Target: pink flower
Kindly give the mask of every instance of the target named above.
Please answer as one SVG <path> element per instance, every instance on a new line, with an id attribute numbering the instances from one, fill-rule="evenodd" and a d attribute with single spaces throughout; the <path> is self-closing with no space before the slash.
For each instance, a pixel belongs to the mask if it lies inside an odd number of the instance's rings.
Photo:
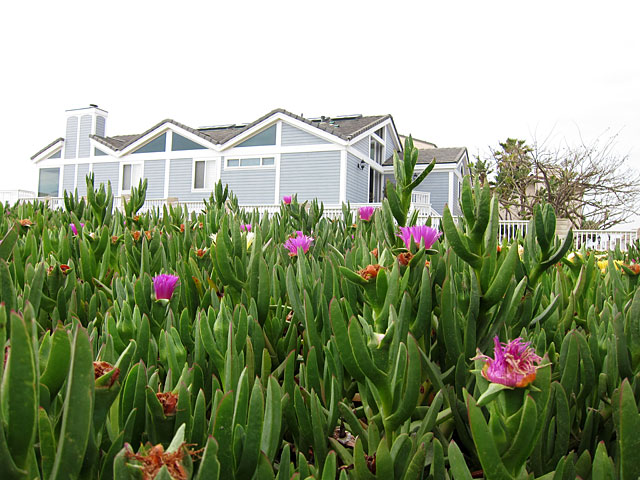
<path id="1" fill-rule="evenodd" d="M 78 231 L 76 226 L 74 223 L 70 223 L 69 225 L 71 230 L 72 230 L 73 234 L 77 236 L 78 235 Z M 81 225 L 79 226 L 84 227 L 84 224 L 82 223 L 79 224 Z"/>
<path id="2" fill-rule="evenodd" d="M 288 205 L 291 204 L 292 200 L 292 197 L 290 196 L 283 196 L 283 200 L 284 204 Z"/>
<path id="3" fill-rule="evenodd" d="M 252 225 L 250 224 L 240 224 L 240 231 L 246 232 L 250 232 L 252 228 Z"/>
<path id="4" fill-rule="evenodd" d="M 361 220 L 366 221 L 370 221 L 371 217 L 372 217 L 376 207 L 370 206 L 359 207 L 359 216 Z"/>
<path id="5" fill-rule="evenodd" d="M 525 342 L 519 337 L 505 344 L 500 343 L 498 336 L 494 337 L 494 358 L 491 358 L 478 352 L 477 356 L 472 359 L 483 359 L 485 364 L 481 373 L 484 378 L 491 382 L 500 384 L 511 387 L 525 387 L 535 380 L 537 367 L 542 360 L 534 351 L 529 342 Z"/>
<path id="6" fill-rule="evenodd" d="M 314 240 L 312 237 L 304 235 L 301 231 L 296 231 L 297 237 L 291 237 L 285 241 L 284 246 L 289 252 L 290 257 L 297 256 L 298 249 L 302 249 L 306 254 Z"/>
<path id="7" fill-rule="evenodd" d="M 154 289 L 155 291 L 156 299 L 170 299 L 174 291 L 179 278 L 178 276 L 167 274 L 161 274 L 153 278 Z"/>
<path id="8" fill-rule="evenodd" d="M 430 249 L 443 233 L 434 228 L 423 225 L 421 226 L 403 227 L 399 227 L 401 233 L 396 236 L 400 237 L 403 240 L 407 249 L 409 249 L 411 245 L 411 239 L 413 236 L 413 240 L 419 247 L 422 243 L 425 249 Z"/>

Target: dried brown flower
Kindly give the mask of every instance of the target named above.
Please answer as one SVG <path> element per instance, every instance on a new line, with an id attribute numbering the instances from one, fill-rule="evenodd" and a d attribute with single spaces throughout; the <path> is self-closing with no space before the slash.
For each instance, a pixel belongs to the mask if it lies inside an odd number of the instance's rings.
<path id="1" fill-rule="evenodd" d="M 407 266 L 413 257 L 414 255 L 410 252 L 403 252 L 405 253 L 400 253 L 397 258 L 401 266 Z"/>
<path id="2" fill-rule="evenodd" d="M 163 408 L 164 415 L 175 415 L 178 398 L 176 394 L 172 392 L 168 392 L 164 393 L 159 391 L 156 395 L 161 404 Z"/>
<path id="3" fill-rule="evenodd" d="M 364 269 L 360 270 L 357 272 L 363 279 L 368 280 L 372 279 L 377 277 L 379 271 L 382 267 L 378 264 L 374 264 L 376 265 L 369 265 Z"/>

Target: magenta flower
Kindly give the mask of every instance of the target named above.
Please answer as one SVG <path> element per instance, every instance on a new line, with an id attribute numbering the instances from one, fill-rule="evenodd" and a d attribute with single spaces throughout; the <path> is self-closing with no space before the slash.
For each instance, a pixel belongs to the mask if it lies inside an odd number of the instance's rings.
<path id="1" fill-rule="evenodd" d="M 76 226 L 74 223 L 70 223 L 69 225 L 71 230 L 72 230 L 73 234 L 77 236 L 78 235 L 78 231 Z M 84 224 L 82 223 L 79 224 L 81 225 L 79 226 L 84 227 Z"/>
<path id="2" fill-rule="evenodd" d="M 372 217 L 376 207 L 370 206 L 359 207 L 359 216 L 361 220 L 366 221 L 370 221 L 371 217 Z"/>
<path id="3" fill-rule="evenodd" d="M 510 387 L 525 387 L 535 380 L 537 367 L 542 360 L 530 346 L 530 342 L 525 342 L 519 337 L 505 344 L 500 343 L 498 336 L 494 337 L 494 358 L 491 358 L 478 352 L 477 356 L 472 359 L 482 359 L 485 363 L 481 373 L 484 378 L 493 383 L 498 383 Z"/>
<path id="4" fill-rule="evenodd" d="M 290 196 L 283 196 L 283 200 L 284 204 L 288 205 L 291 204 L 292 200 L 292 197 Z"/>
<path id="5" fill-rule="evenodd" d="M 252 225 L 250 224 L 240 224 L 240 231 L 246 232 L 250 232 L 252 228 Z"/>
<path id="6" fill-rule="evenodd" d="M 178 276 L 167 274 L 161 274 L 153 278 L 154 289 L 155 291 L 156 299 L 170 299 L 174 291 L 179 278 Z"/>
<path id="7" fill-rule="evenodd" d="M 301 231 L 296 231 L 297 236 L 288 238 L 285 242 L 284 246 L 289 252 L 290 257 L 297 256 L 298 250 L 300 247 L 306 254 L 314 240 L 312 237 L 304 235 Z"/>
<path id="8" fill-rule="evenodd" d="M 410 249 L 412 236 L 414 241 L 418 246 L 422 245 L 427 249 L 431 248 L 436 241 L 437 241 L 442 234 L 438 229 L 423 225 L 421 226 L 403 227 L 399 227 L 401 233 L 396 236 L 400 237 L 403 241 L 407 249 Z"/>

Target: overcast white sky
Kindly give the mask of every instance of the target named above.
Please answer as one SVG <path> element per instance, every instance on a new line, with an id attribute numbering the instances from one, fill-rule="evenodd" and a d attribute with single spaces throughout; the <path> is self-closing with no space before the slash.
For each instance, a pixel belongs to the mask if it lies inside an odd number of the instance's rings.
<path id="1" fill-rule="evenodd" d="M 537 1 L 443 2 L 367 1 L 153 2 L 112 0 L 108 2 L 13 2 L 3 6 L 0 28 L 3 67 L 0 81 L 3 170 L 0 189 L 34 188 L 37 174 L 29 159 L 35 152 L 64 133 L 64 110 L 95 103 L 109 112 L 107 135 L 140 133 L 166 117 L 193 126 L 249 122 L 277 107 L 307 116 L 392 113 L 399 131 L 441 146 L 466 146 L 472 156 L 509 137 L 543 137 L 553 131 L 553 141 L 577 142 L 579 132 L 586 141 L 618 133 L 617 154 L 629 154 L 634 167 L 640 171 L 640 3 L 634 1 L 584 2 Z"/>

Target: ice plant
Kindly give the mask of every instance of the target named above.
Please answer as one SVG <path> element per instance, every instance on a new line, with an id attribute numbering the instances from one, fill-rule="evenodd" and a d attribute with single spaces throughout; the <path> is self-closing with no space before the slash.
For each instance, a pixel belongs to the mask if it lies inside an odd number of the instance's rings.
<path id="1" fill-rule="evenodd" d="M 240 231 L 245 232 L 251 232 L 252 228 L 252 225 L 250 224 L 240 224 Z"/>
<path id="2" fill-rule="evenodd" d="M 366 221 L 370 221 L 374 213 L 375 209 L 373 206 L 365 206 L 359 208 L 359 216 L 361 220 Z"/>
<path id="3" fill-rule="evenodd" d="M 491 358 L 479 352 L 473 359 L 483 360 L 485 363 L 481 373 L 484 378 L 493 383 L 497 383 L 510 387 L 525 387 L 535 380 L 537 367 L 542 360 L 534 351 L 529 342 L 525 342 L 519 337 L 505 344 L 500 343 L 498 336 L 494 336 L 494 358 Z"/>
<path id="4" fill-rule="evenodd" d="M 409 249 L 411 245 L 412 237 L 417 246 L 423 245 L 428 250 L 436 242 L 443 233 L 437 230 L 438 229 L 423 225 L 422 226 L 400 227 L 400 232 L 397 236 L 401 238 L 405 244 L 406 248 Z"/>
<path id="5" fill-rule="evenodd" d="M 369 280 L 377 277 L 379 271 L 382 267 L 378 264 L 374 264 L 376 265 L 369 265 L 364 269 L 358 271 L 357 273 L 365 280 Z"/>
<path id="6" fill-rule="evenodd" d="M 156 299 L 170 299 L 174 291 L 179 278 L 178 276 L 167 274 L 161 274 L 153 278 L 154 289 L 155 291 Z"/>
<path id="7" fill-rule="evenodd" d="M 283 196 L 283 200 L 284 204 L 288 205 L 291 204 L 292 200 L 292 197 L 290 196 Z"/>
<path id="8" fill-rule="evenodd" d="M 297 256 L 298 248 L 302 249 L 305 254 L 313 242 L 314 239 L 312 237 L 304 235 L 301 231 L 297 231 L 295 237 L 291 237 L 285 241 L 284 246 L 289 252 L 290 257 Z"/>
<path id="9" fill-rule="evenodd" d="M 73 234 L 77 236 L 78 235 L 78 231 L 76 226 L 74 223 L 70 223 L 69 225 L 71 230 L 72 230 Z M 79 226 L 84 227 L 84 224 L 82 223 L 79 224 L 81 225 Z"/>

